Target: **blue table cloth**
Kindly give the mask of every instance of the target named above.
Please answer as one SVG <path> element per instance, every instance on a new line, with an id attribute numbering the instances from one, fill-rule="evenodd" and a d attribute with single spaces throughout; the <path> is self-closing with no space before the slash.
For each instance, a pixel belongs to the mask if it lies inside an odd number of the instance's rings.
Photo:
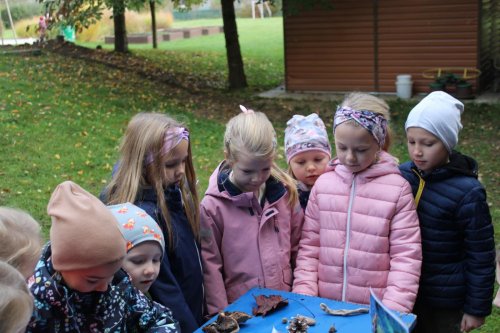
<path id="1" fill-rule="evenodd" d="M 328 333 L 331 326 L 334 325 L 338 333 L 367 333 L 372 332 L 370 313 L 344 317 L 340 316 L 333 316 L 326 313 L 320 308 L 320 303 L 324 303 L 329 307 L 336 310 L 345 309 L 357 309 L 362 307 L 369 309 L 369 305 L 363 305 L 345 302 L 341 302 L 318 297 L 307 296 L 299 294 L 263 288 L 253 288 L 243 295 L 237 300 L 226 308 L 225 311 L 242 311 L 252 315 L 252 309 L 257 305 L 254 296 L 263 295 L 279 295 L 288 300 L 288 305 L 264 316 L 255 316 L 244 323 L 240 324 L 240 332 L 245 333 L 271 333 L 274 329 L 278 332 L 283 333 L 287 333 L 287 328 L 288 323 L 283 323 L 283 318 L 290 320 L 293 316 L 300 315 L 306 316 L 316 320 L 316 324 L 308 329 L 308 333 Z M 416 324 L 416 316 L 412 314 L 405 314 L 397 313 L 403 321 L 410 329 Z M 214 321 L 216 316 L 204 325 L 206 325 Z M 203 329 L 199 328 L 195 333 L 201 333 Z"/>

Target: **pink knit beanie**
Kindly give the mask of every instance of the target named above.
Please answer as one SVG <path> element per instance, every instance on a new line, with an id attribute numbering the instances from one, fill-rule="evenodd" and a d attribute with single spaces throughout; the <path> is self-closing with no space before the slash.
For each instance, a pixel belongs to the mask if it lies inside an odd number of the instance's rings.
<path id="1" fill-rule="evenodd" d="M 53 266 L 56 271 L 65 271 L 89 268 L 98 266 L 118 260 L 126 255 L 126 242 L 120 231 L 116 220 L 113 215 L 100 200 L 71 181 L 66 181 L 57 186 L 48 203 L 47 211 L 52 220 L 50 235 L 52 254 L 51 258 Z"/>

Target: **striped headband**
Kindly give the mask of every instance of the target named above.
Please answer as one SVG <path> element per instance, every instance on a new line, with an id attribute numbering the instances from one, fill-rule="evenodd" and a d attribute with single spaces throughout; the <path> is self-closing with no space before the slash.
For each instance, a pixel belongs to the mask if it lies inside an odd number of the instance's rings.
<path id="1" fill-rule="evenodd" d="M 180 127 L 175 127 L 168 129 L 165 133 L 164 139 L 164 143 L 159 156 L 163 156 L 180 143 L 182 139 L 189 141 L 189 132 L 186 128 Z M 153 153 L 149 152 L 146 158 L 145 164 L 147 165 L 151 164 L 154 160 Z"/>
<path id="2" fill-rule="evenodd" d="M 387 131 L 387 120 L 380 114 L 367 110 L 356 110 L 346 106 L 339 106 L 336 111 L 334 118 L 334 133 L 337 126 L 347 121 L 352 120 L 356 121 L 360 125 L 371 133 L 381 148 L 384 145 Z"/>

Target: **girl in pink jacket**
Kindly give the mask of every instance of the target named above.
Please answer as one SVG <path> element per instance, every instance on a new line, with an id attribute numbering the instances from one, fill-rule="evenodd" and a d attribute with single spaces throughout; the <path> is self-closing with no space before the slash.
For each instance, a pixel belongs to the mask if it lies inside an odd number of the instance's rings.
<path id="1" fill-rule="evenodd" d="M 369 304 L 370 287 L 386 306 L 401 312 L 411 312 L 417 295 L 421 265 L 421 244 L 419 224 L 410 185 L 400 174 L 397 160 L 387 152 L 390 142 L 389 130 L 387 124 L 389 117 L 389 107 L 382 99 L 363 93 L 353 93 L 348 95 L 334 115 L 334 134 L 337 157 L 331 162 L 326 171 L 315 183 L 308 202 L 294 277 L 293 292 L 362 304 Z"/>
<path id="2" fill-rule="evenodd" d="M 243 113 L 232 118 L 227 124 L 224 140 L 224 149 L 225 159 L 216 169 L 210 178 L 209 185 L 201 204 L 201 241 L 206 301 L 209 316 L 215 314 L 253 287 L 262 287 L 290 291 L 292 284 L 292 272 L 295 262 L 303 219 L 303 212 L 299 204 L 296 187 L 291 177 L 277 167 L 275 163 L 277 141 L 273 126 L 265 115 L 242 107 Z"/>

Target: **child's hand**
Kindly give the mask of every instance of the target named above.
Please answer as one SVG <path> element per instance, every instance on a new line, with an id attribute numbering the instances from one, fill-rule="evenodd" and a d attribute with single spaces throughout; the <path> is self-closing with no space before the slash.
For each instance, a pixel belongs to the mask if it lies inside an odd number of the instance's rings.
<path id="1" fill-rule="evenodd" d="M 485 318 L 483 317 L 478 317 L 474 316 L 464 313 L 463 318 L 462 316 L 461 326 L 460 330 L 463 332 L 468 332 L 474 329 L 478 328 L 484 324 Z"/>

